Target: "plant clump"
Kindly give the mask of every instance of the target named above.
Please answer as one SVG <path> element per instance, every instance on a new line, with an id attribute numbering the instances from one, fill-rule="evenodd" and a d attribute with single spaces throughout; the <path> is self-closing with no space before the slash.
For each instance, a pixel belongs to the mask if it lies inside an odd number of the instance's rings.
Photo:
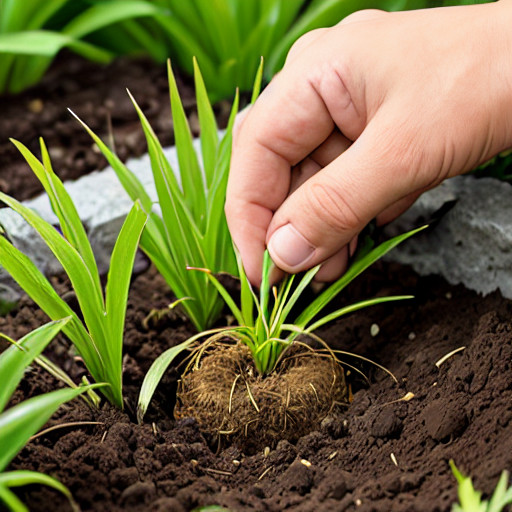
<path id="1" fill-rule="evenodd" d="M 205 268 L 193 268 L 189 270 L 204 273 L 225 301 L 234 319 L 234 324 L 198 333 L 184 342 L 165 351 L 155 360 L 145 377 L 139 397 L 137 415 L 141 423 L 156 388 L 168 366 L 183 350 L 192 350 L 192 359 L 183 373 L 177 396 L 176 417 L 194 416 L 204 432 L 212 434 L 220 440 L 227 437 L 246 451 L 276 444 L 280 439 L 293 440 L 316 427 L 335 405 L 346 402 L 347 391 L 341 364 L 361 374 L 361 370 L 346 362 L 337 362 L 336 355 L 351 356 L 373 364 L 391 374 L 381 366 L 361 356 L 341 351 L 333 351 L 313 332 L 322 326 L 342 316 L 372 305 L 412 298 L 408 295 L 381 297 L 359 301 L 326 314 L 326 308 L 353 279 L 394 247 L 423 228 L 419 228 L 389 240 L 375 247 L 370 236 L 361 236 L 361 245 L 350 267 L 342 277 L 328 287 L 302 310 L 299 300 L 319 269 L 319 265 L 300 276 L 289 275 L 277 286 L 271 286 L 272 262 L 267 250 L 264 255 L 261 284 L 258 296 L 254 291 L 238 258 L 240 281 L 240 308 L 215 275 Z M 318 343 L 316 347 L 305 343 L 303 339 Z"/>
<path id="2" fill-rule="evenodd" d="M 231 442 L 242 442 L 247 451 L 253 451 L 266 446 L 273 446 L 282 438 L 293 442 L 318 427 L 323 419 L 337 406 L 347 404 L 347 390 L 343 368 L 334 355 L 297 344 L 288 351 L 270 374 L 263 376 L 257 370 L 249 348 L 245 345 L 220 340 L 211 344 L 203 353 L 199 351 L 178 384 L 177 401 L 175 412 L 176 418 L 195 417 L 205 432 L 219 439 L 225 438 Z"/>

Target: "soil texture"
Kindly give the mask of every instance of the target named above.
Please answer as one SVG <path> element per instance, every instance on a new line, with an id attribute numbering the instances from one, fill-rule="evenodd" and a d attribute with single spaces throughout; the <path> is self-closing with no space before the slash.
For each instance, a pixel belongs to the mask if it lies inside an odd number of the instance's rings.
<path id="1" fill-rule="evenodd" d="M 383 372 L 348 355 L 342 359 L 366 373 L 369 383 L 351 373 L 346 380 L 354 395 L 349 406 L 328 415 L 314 431 L 301 435 L 296 441 L 278 440 L 275 447 L 248 454 L 235 444 L 219 448 L 214 438 L 202 432 L 194 418 L 173 419 L 177 382 L 183 367 L 169 368 L 141 427 L 135 422 L 135 405 L 144 374 L 158 354 L 194 334 L 191 326 L 174 311 L 147 328 L 144 320 L 152 309 L 165 307 L 174 299 L 152 266 L 135 277 L 130 294 L 125 340 L 124 373 L 125 409 L 123 413 L 104 403 L 99 411 L 90 409 L 80 398 L 62 407 L 46 426 L 58 427 L 32 440 L 13 462 L 10 469 L 31 469 L 55 476 L 68 486 L 83 512 L 185 512 L 200 506 L 219 504 L 231 511 L 294 512 L 365 511 L 448 512 L 456 497 L 455 481 L 447 464 L 452 457 L 463 472 L 473 475 L 476 487 L 489 494 L 503 469 L 512 470 L 512 303 L 495 293 L 483 298 L 462 287 L 452 287 L 438 277 L 421 278 L 405 267 L 380 262 L 351 285 L 336 306 L 380 295 L 412 293 L 414 301 L 380 305 L 340 320 L 318 333 L 332 348 L 352 352 L 384 364 L 398 378 L 398 385 Z M 103 68 L 63 54 L 41 84 L 19 96 L 0 98 L 0 189 L 23 200 L 40 190 L 23 160 L 6 138 L 15 137 L 37 152 L 37 136 L 46 138 L 56 171 L 64 181 L 105 165 L 81 127 L 65 110 L 69 107 L 103 137 L 113 133 L 117 151 L 124 158 L 144 153 L 145 145 L 137 118 L 124 89 L 129 87 L 165 145 L 173 142 L 165 67 L 142 60 L 119 60 Z M 0 317 L 0 332 L 17 339 L 49 319 L 26 298 L 7 317 Z M 71 508 L 63 496 L 41 486 L 28 486 L 17 491 L 33 512 L 67 511 Z M 11 403 L 57 388 L 61 384 L 35 365 L 27 373 Z M 52 343 L 45 354 L 64 368 L 78 382 L 87 372 L 62 335 Z M 196 124 L 190 81 L 179 80 L 191 122 Z M 56 288 L 73 302 L 67 282 L 53 277 Z M 217 107 L 221 126 L 227 108 Z"/>
<path id="2" fill-rule="evenodd" d="M 49 149 L 55 171 L 63 181 L 74 179 L 92 171 L 106 167 L 106 161 L 84 129 L 68 110 L 72 110 L 104 140 L 112 147 L 123 161 L 130 157 L 140 156 L 148 150 L 137 114 L 126 91 L 130 91 L 145 114 L 163 146 L 173 145 L 174 140 L 171 116 L 166 65 L 155 63 L 147 59 L 120 58 L 105 66 L 100 66 L 64 52 L 56 61 L 41 83 L 18 95 L 0 97 L 0 190 L 20 200 L 24 200 L 42 192 L 42 188 L 23 158 L 9 139 L 13 138 L 28 146 L 30 150 L 39 155 L 39 137 L 43 137 Z M 195 111 L 195 97 L 190 77 L 182 78 L 178 71 L 174 70 L 183 103 L 191 124 L 192 131 L 198 135 L 198 120 Z M 228 102 L 222 102 L 215 107 L 220 128 L 226 126 L 230 106 Z"/>
<path id="3" fill-rule="evenodd" d="M 292 443 L 281 439 L 275 448 L 248 455 L 235 445 L 218 450 L 214 440 L 201 432 L 194 418 L 172 419 L 179 369 L 170 368 L 141 427 L 134 422 L 134 408 L 140 383 L 151 362 L 162 350 L 185 339 L 192 332 L 189 324 L 169 315 L 149 330 L 142 328 L 144 318 L 153 307 L 164 307 L 172 299 L 162 279 L 151 269 L 135 279 L 130 295 L 125 354 L 125 413 L 106 404 L 98 411 L 89 409 L 80 399 L 65 405 L 49 423 L 63 426 L 32 441 L 15 460 L 11 468 L 33 469 L 57 476 L 70 488 L 83 511 L 189 511 L 199 506 L 217 504 L 239 511 L 448 511 L 457 494 L 447 461 L 452 457 L 463 471 L 475 476 L 475 485 L 487 494 L 492 490 L 502 469 L 512 469 L 512 368 L 512 304 L 496 293 L 484 298 L 461 287 L 451 287 L 437 277 L 420 278 L 406 268 L 380 262 L 348 288 L 342 303 L 379 295 L 412 292 L 416 300 L 375 307 L 340 320 L 320 333 L 332 348 L 351 351 L 382 363 L 398 377 L 399 385 L 383 373 L 350 357 L 344 359 L 367 373 L 371 384 L 352 378 L 353 400 L 348 408 L 324 419 L 319 427 Z M 8 317 L 0 319 L 0 331 L 17 338 L 46 320 L 26 299 Z M 70 510 L 65 500 L 47 488 L 27 487 L 19 491 L 33 511 Z M 56 388 L 57 382 L 34 366 L 15 396 L 16 400 Z M 48 354 L 77 378 L 85 371 L 70 355 L 66 342 L 61 338 L 51 345 Z M 64 426 L 73 421 L 98 421 L 99 425 Z M 437 366 L 436 362 L 456 349 L 462 349 Z"/>

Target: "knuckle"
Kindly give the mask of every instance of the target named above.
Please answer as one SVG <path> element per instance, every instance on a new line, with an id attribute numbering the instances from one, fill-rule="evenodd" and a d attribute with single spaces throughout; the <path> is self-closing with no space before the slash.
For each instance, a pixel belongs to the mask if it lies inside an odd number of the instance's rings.
<path id="1" fill-rule="evenodd" d="M 351 194 L 346 191 L 341 191 L 334 185 L 330 183 L 317 182 L 311 186 L 308 196 L 309 204 L 312 210 L 312 214 L 318 218 L 321 222 L 337 233 L 342 234 L 355 231 L 363 224 L 363 220 L 354 207 L 355 201 L 351 200 Z"/>
<path id="2" fill-rule="evenodd" d="M 323 28 L 318 28 L 305 33 L 294 42 L 289 51 L 287 57 L 287 61 L 293 59 L 300 53 L 305 49 L 309 47 L 313 42 L 326 32 L 329 29 Z"/>

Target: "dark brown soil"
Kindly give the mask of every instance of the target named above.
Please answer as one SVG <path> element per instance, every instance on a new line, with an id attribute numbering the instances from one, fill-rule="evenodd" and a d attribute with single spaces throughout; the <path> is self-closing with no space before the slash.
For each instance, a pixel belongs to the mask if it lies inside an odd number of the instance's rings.
<path id="1" fill-rule="evenodd" d="M 410 302 L 376 307 L 347 317 L 321 333 L 333 348 L 348 350 L 372 358 L 387 366 L 399 378 L 400 386 L 372 367 L 361 367 L 369 374 L 371 385 L 353 380 L 354 398 L 348 410 L 325 419 L 318 430 L 301 437 L 296 443 L 281 440 L 275 449 L 248 456 L 232 445 L 216 454 L 214 442 L 202 435 L 194 419 L 172 420 L 177 370 L 169 370 L 142 427 L 134 423 L 133 408 L 142 377 L 155 356 L 168 346 L 182 341 L 191 331 L 180 319 L 166 318 L 155 328 L 145 332 L 140 323 L 151 307 L 163 307 L 171 298 L 163 282 L 152 270 L 136 278 L 131 293 L 126 336 L 125 385 L 128 406 L 124 414 L 105 404 L 100 411 L 91 411 L 79 400 L 64 406 L 50 424 L 81 420 L 103 422 L 98 426 L 69 427 L 56 430 L 29 444 L 14 461 L 12 468 L 29 468 L 55 475 L 68 485 L 84 511 L 188 511 L 199 505 L 221 504 L 233 511 L 345 511 L 448 511 L 456 496 L 454 480 L 447 465 L 451 457 L 465 471 L 475 476 L 476 486 L 490 493 L 502 468 L 512 469 L 511 422 L 512 416 L 512 304 L 496 293 L 483 298 L 461 287 L 451 287 L 437 277 L 419 278 L 406 268 L 379 263 L 350 288 L 343 301 L 391 293 L 413 292 L 417 298 Z M 0 320 L 0 330 L 17 337 L 45 321 L 25 300 L 9 317 Z M 50 490 L 33 487 L 20 490 L 33 511 L 68 510 L 66 502 Z M 20 387 L 25 396 L 53 389 L 56 382 L 35 367 Z M 49 355 L 62 361 L 66 354 L 64 341 L 55 342 Z M 446 354 L 462 346 L 467 347 L 436 368 L 435 362 Z M 68 371 L 81 373 L 76 363 L 67 364 Z M 379 325 L 379 333 L 372 337 L 371 324 Z M 408 392 L 415 395 L 410 401 L 400 401 Z"/>
<path id="2" fill-rule="evenodd" d="M 42 188 L 9 138 L 19 140 L 39 155 L 39 137 L 43 137 L 49 149 L 54 169 L 64 181 L 78 178 L 84 174 L 107 166 L 104 157 L 94 146 L 90 137 L 68 111 L 68 107 L 91 127 L 103 140 L 110 144 L 112 140 L 118 156 L 125 161 L 129 157 L 142 155 L 147 149 L 144 136 L 137 115 L 126 91 L 130 90 L 164 146 L 172 144 L 174 140 L 172 126 L 166 66 L 157 64 L 145 59 L 119 59 L 106 66 L 101 66 L 64 54 L 55 64 L 40 84 L 19 95 L 11 96 L 0 96 L 0 190 L 21 200 L 29 198 L 41 192 Z M 198 126 L 197 117 L 194 112 L 195 100 L 191 79 L 183 79 L 175 69 L 182 100 L 189 117 L 193 131 L 197 134 Z M 220 127 L 225 127 L 229 110 L 229 103 L 223 102 L 216 107 Z"/>
<path id="3" fill-rule="evenodd" d="M 62 407 L 49 424 L 56 425 L 74 421 L 100 421 L 101 425 L 64 426 L 32 441 L 13 462 L 12 468 L 35 469 L 58 477 L 69 487 L 83 511 L 192 511 L 199 505 L 221 504 L 233 511 L 396 511 L 447 512 L 456 497 L 455 483 L 447 463 L 451 457 L 464 472 L 474 475 L 476 486 L 489 494 L 502 469 L 512 470 L 512 304 L 496 293 L 484 298 L 461 287 L 451 287 L 438 277 L 419 278 L 405 267 L 380 263 L 350 287 L 343 302 L 392 293 L 413 293 L 415 301 L 381 306 L 354 314 L 319 333 L 333 347 L 369 357 L 388 367 L 398 377 L 400 385 L 370 366 L 360 366 L 369 375 L 370 385 L 352 377 L 353 401 L 345 411 L 326 418 L 318 429 L 293 442 L 279 441 L 276 448 L 249 456 L 233 445 L 217 452 L 214 440 L 203 435 L 192 417 L 176 421 L 172 417 L 179 369 L 171 368 L 158 389 L 143 426 L 135 424 L 135 406 L 142 379 L 154 358 L 168 347 L 183 341 L 192 333 L 191 326 L 178 317 L 168 316 L 146 331 L 142 322 L 151 309 L 165 307 L 173 298 L 152 268 L 136 278 L 131 291 L 126 334 L 124 379 L 127 405 L 123 413 L 104 403 L 100 411 L 91 410 L 79 399 Z M 166 144 L 171 142 L 165 70 L 144 62 L 119 61 L 104 69 L 63 58 L 41 86 L 18 97 L 0 99 L 0 130 L 1 188 L 21 199 L 33 195 L 37 188 L 19 156 L 5 139 L 11 135 L 35 149 L 36 137 L 43 134 L 52 150 L 56 170 L 65 179 L 100 166 L 102 160 L 92 149 L 90 140 L 64 109 L 69 106 L 102 135 L 106 135 L 110 115 L 119 152 L 134 155 L 145 150 L 138 123 L 123 89 L 129 86 Z M 25 298 L 9 316 L 0 319 L 0 331 L 17 339 L 48 319 Z M 32 486 L 18 490 L 32 511 L 70 511 L 67 500 L 47 488 Z M 14 402 L 55 388 L 59 384 L 38 367 L 31 368 L 15 396 Z M 87 373 L 62 337 L 52 343 L 47 354 L 78 380 Z M 452 356 L 438 368 L 435 363 L 443 356 L 464 345 L 465 349 Z M 54 280 L 62 293 L 68 285 Z"/>

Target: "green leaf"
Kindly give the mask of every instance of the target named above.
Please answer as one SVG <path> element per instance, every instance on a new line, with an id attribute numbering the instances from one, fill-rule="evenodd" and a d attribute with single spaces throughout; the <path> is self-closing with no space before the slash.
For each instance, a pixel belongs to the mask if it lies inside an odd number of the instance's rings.
<path id="1" fill-rule="evenodd" d="M 98 291 L 95 285 L 96 279 L 90 271 L 75 248 L 60 235 L 51 224 L 45 221 L 34 212 L 6 194 L 0 193 L 0 199 L 23 217 L 39 234 L 62 265 L 71 282 L 76 294 L 86 324 L 93 339 L 97 340 L 106 338 L 102 319 L 104 312 L 103 296 Z"/>
<path id="2" fill-rule="evenodd" d="M 410 237 L 425 229 L 428 226 L 424 226 L 393 238 L 381 244 L 367 253 L 359 253 L 345 274 L 316 298 L 299 316 L 294 323 L 303 330 L 320 312 L 327 304 L 331 301 L 354 279 L 375 262 L 395 247 Z"/>
<path id="3" fill-rule="evenodd" d="M 52 209 L 59 220 L 60 227 L 65 237 L 68 241 L 78 252 L 87 266 L 92 277 L 95 283 L 96 293 L 101 297 L 102 291 L 97 266 L 92 249 L 77 211 L 69 195 L 65 189 L 61 181 L 54 173 L 51 164 L 49 155 L 43 140 L 40 138 L 40 144 L 43 162 L 42 164 L 22 143 L 12 139 L 10 139 L 24 157 L 36 176 L 40 181 L 49 197 L 51 203 Z"/>
<path id="4" fill-rule="evenodd" d="M 251 105 L 255 102 L 259 95 L 261 90 L 261 86 L 263 74 L 264 65 L 264 61 L 263 57 L 261 57 L 260 62 L 260 64 L 257 70 L 256 76 L 254 81 L 251 99 Z"/>
<path id="5" fill-rule="evenodd" d="M 193 60 L 195 86 L 200 129 L 200 135 L 203 161 L 203 165 L 206 181 L 206 188 L 210 188 L 215 175 L 215 168 L 217 160 L 218 138 L 217 130 L 218 130 L 215 118 L 207 93 L 204 82 L 195 56 Z"/>
<path id="6" fill-rule="evenodd" d="M 24 447 L 30 437 L 34 434 L 44 425 L 57 409 L 62 404 L 74 398 L 83 392 L 98 386 L 98 385 L 85 386 L 75 389 L 68 388 L 55 391 L 28 399 L 9 409 L 0 415 L 0 444 L 4 447 L 0 454 L 0 472 L 4 470 L 17 453 Z"/>
<path id="7" fill-rule="evenodd" d="M 138 179 L 133 172 L 129 170 L 108 146 L 93 132 L 88 125 L 77 116 L 73 111 L 68 110 L 79 122 L 91 137 L 107 160 L 109 164 L 114 170 L 123 187 L 133 201 L 140 200 L 142 206 L 145 211 L 149 213 L 152 208 L 152 201 L 150 197 L 146 192 L 142 184 Z"/>
<path id="8" fill-rule="evenodd" d="M 0 484 L 0 503 L 2 500 L 11 512 L 29 512 L 28 508 L 27 508 L 15 494 L 6 487 Z"/>
<path id="9" fill-rule="evenodd" d="M 0 54 L 33 55 L 49 57 L 54 57 L 63 47 L 69 47 L 75 51 L 93 60 L 106 63 L 112 58 L 111 54 L 88 43 L 76 40 L 71 36 L 64 34 L 43 30 L 33 30 L 20 32 L 4 34 L 0 34 Z"/>
<path id="10" fill-rule="evenodd" d="M 85 329 L 82 323 L 70 307 L 60 298 L 44 275 L 40 272 L 31 260 L 8 242 L 4 237 L 0 236 L 0 264 L 13 278 L 20 286 L 52 320 L 58 320 L 67 317 L 71 317 L 71 321 L 64 326 L 63 331 L 72 341 L 81 355 L 87 363 L 89 371 L 96 376 L 101 374 L 101 356 L 98 348 Z M 98 359 L 98 366 L 91 364 Z"/>
<path id="11" fill-rule="evenodd" d="M 195 336 L 177 345 L 166 350 L 153 362 L 144 379 L 139 395 L 137 409 L 137 417 L 139 424 L 141 424 L 157 386 L 168 367 L 177 356 L 183 351 L 188 349 L 195 340 Z"/>
<path id="12" fill-rule="evenodd" d="M 124 222 L 115 244 L 111 257 L 106 288 L 106 302 L 107 342 L 104 348 L 109 354 L 107 372 L 113 393 L 117 395 L 116 402 L 122 403 L 122 358 L 123 336 L 129 288 L 136 252 L 142 232 L 147 220 L 147 214 L 140 208 L 140 203 L 136 201 Z"/>
<path id="13" fill-rule="evenodd" d="M 0 488 L 5 487 L 9 488 L 38 484 L 50 487 L 64 494 L 71 502 L 74 510 L 79 510 L 74 503 L 70 492 L 67 487 L 56 479 L 50 476 L 38 472 L 26 470 L 19 470 L 17 471 L 5 472 L 0 474 Z M 14 509 L 17 510 L 29 510 L 25 508 L 20 509 Z M 0 498 L 2 498 L 1 493 Z"/>
<path id="14" fill-rule="evenodd" d="M 512 503 L 512 486 L 507 490 L 509 475 L 508 471 L 504 470 L 501 474 L 497 485 L 489 502 L 487 512 L 501 512 L 508 504 Z"/>
<path id="15" fill-rule="evenodd" d="M 71 35 L 76 38 L 82 38 L 91 33 L 118 22 L 139 17 L 162 15 L 162 10 L 156 6 L 147 1 L 127 0 L 122 0 L 122 2 L 114 1 L 96 3 L 72 19 L 62 30 L 63 33 Z"/>
<path id="16" fill-rule="evenodd" d="M 403 300 L 413 299 L 415 297 L 411 295 L 404 295 L 400 296 L 380 297 L 361 301 L 339 309 L 323 317 L 305 329 L 306 334 L 314 331 L 320 327 L 342 316 L 346 315 L 364 308 L 384 303 Z"/>
<path id="17" fill-rule="evenodd" d="M 192 142 L 192 137 L 185 112 L 181 101 L 176 82 L 171 66 L 169 61 L 168 66 L 168 74 L 170 90 L 170 97 L 175 138 L 182 186 L 184 199 L 198 227 L 203 226 L 206 222 L 205 215 L 206 207 L 205 186 L 202 173 L 197 158 L 196 152 Z"/>
<path id="18" fill-rule="evenodd" d="M 6 90 L 11 93 L 17 93 L 39 81 L 55 56 L 60 50 L 66 47 L 87 59 L 101 63 L 107 63 L 112 59 L 112 53 L 86 42 L 77 40 L 68 35 L 42 30 L 34 30 L 5 34 L 0 34 L 0 54 L 8 54 L 2 57 L 4 71 L 0 73 L 0 91 Z"/>
<path id="19" fill-rule="evenodd" d="M 191 512 L 231 512 L 230 509 L 223 507 L 215 505 L 208 505 L 210 506 L 205 506 L 196 508 Z"/>
<path id="20" fill-rule="evenodd" d="M 226 304 L 235 318 L 239 325 L 243 325 L 243 316 L 241 311 L 236 304 L 226 289 L 214 275 L 207 269 L 191 267 L 188 269 L 193 272 L 200 272 L 204 273 L 215 288 L 219 293 L 224 300 Z"/>
<path id="21" fill-rule="evenodd" d="M 27 367 L 31 364 L 34 359 L 38 357 L 50 342 L 65 325 L 69 322 L 70 318 L 66 318 L 58 321 L 51 322 L 32 331 L 19 340 L 17 343 L 4 350 L 0 355 L 0 372 L 3 384 L 0 388 L 0 414 L 9 401 L 12 394 L 22 378 Z"/>

